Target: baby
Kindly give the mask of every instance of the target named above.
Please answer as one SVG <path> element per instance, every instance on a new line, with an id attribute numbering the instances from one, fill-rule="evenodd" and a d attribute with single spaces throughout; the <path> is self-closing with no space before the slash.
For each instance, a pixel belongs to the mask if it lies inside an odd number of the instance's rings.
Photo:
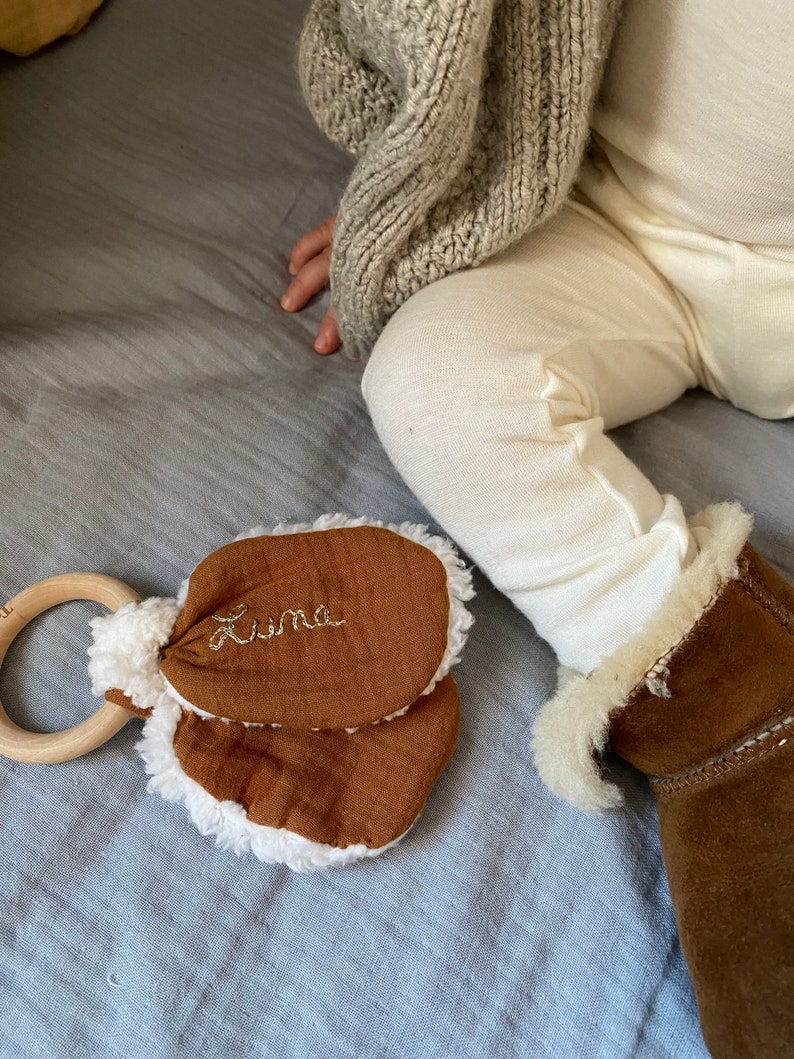
<path id="1" fill-rule="evenodd" d="M 473 92 L 485 109 L 497 96 L 511 18 L 527 52 L 526 69 L 538 54 L 552 101 L 561 98 L 552 77 L 593 86 L 588 153 L 572 151 L 572 183 L 556 196 L 539 195 L 524 231 L 461 266 L 428 272 L 392 310 L 397 281 L 383 283 L 383 325 L 372 346 L 361 386 L 375 427 L 392 462 L 428 511 L 553 647 L 563 668 L 560 689 L 536 722 L 534 744 L 537 765 L 550 788 L 584 809 L 599 811 L 617 803 L 620 795 L 601 777 L 596 758 L 607 744 L 650 776 L 660 804 L 660 829 L 682 943 L 695 982 L 705 1039 L 715 1056 L 782 1056 L 794 1048 L 794 738 L 794 601 L 794 592 L 747 545 L 751 519 L 735 504 L 718 505 L 688 520 L 677 498 L 661 494 L 604 432 L 663 408 L 697 385 L 764 419 L 794 416 L 794 4 L 775 0 L 627 0 L 604 65 L 617 5 L 608 3 L 433 3 L 425 44 L 464 8 L 489 15 L 493 35 Z M 403 116 L 410 89 L 424 74 L 395 26 L 367 45 L 380 0 L 313 5 L 333 47 L 345 41 L 367 74 L 387 80 L 394 106 L 358 144 L 355 184 L 371 153 Z M 359 338 L 342 267 L 335 274 L 334 216 L 300 239 L 292 251 L 284 309 L 297 311 L 332 278 L 332 301 L 314 345 L 323 355 Z M 413 229 L 415 243 L 446 232 L 452 251 L 461 228 L 434 224 L 437 204 Z M 353 197 L 346 195 L 338 213 L 349 252 Z M 448 199 L 460 202 L 480 155 L 470 153 L 465 174 Z M 473 117 L 473 138 L 490 136 L 495 125 Z M 500 159 L 501 141 L 492 137 L 482 158 Z M 524 93 L 545 91 L 526 73 Z M 472 243 L 488 243 L 476 226 L 468 227 Z M 537 163 L 550 169 L 552 152 L 544 148 Z M 328 8 L 341 12 L 331 34 Z M 576 43 L 589 25 L 591 46 Z M 514 200 L 525 186 L 516 179 L 510 189 Z M 492 170 L 503 180 L 507 161 Z"/>

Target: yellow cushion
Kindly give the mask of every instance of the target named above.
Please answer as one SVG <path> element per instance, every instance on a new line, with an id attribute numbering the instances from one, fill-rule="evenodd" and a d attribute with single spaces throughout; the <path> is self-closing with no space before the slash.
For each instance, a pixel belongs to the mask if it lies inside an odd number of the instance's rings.
<path id="1" fill-rule="evenodd" d="M 21 56 L 29 55 L 65 34 L 75 34 L 86 24 L 103 0 L 0 0 L 0 49 Z"/>

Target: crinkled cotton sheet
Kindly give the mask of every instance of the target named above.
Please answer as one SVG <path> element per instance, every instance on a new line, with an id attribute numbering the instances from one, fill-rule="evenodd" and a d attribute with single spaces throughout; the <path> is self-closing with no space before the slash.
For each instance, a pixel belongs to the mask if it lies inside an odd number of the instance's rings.
<path id="1" fill-rule="evenodd" d="M 456 675 L 462 696 L 462 739 L 416 826 L 399 846 L 371 863 L 304 876 L 218 850 L 191 825 L 184 808 L 147 793 L 144 768 L 134 753 L 139 720 L 92 755 L 55 767 L 0 762 L 0 1055 L 11 1057 L 266 1057 L 620 1059 L 704 1059 L 694 1000 L 676 936 L 656 835 L 653 801 L 639 777 L 613 763 L 628 798 L 625 812 L 588 819 L 545 792 L 528 752 L 531 720 L 555 685 L 555 659 L 526 621 L 477 574 L 474 631 Z M 428 519 L 386 459 L 362 406 L 359 365 L 313 354 L 311 346 L 328 294 L 294 317 L 279 309 L 289 249 L 301 233 L 334 209 L 351 164 L 321 137 L 301 102 L 296 73 L 296 44 L 305 4 L 275 0 L 110 0 L 83 33 L 27 61 L 0 60 L 0 593 L 5 599 L 45 575 L 86 568 L 120 576 L 144 595 L 173 593 L 198 560 L 248 527 L 342 511 L 396 522 Z M 664 490 L 676 491 L 691 513 L 706 503 L 735 496 L 758 513 L 754 542 L 785 575 L 794 576 L 793 423 L 764 423 L 696 392 L 663 413 L 618 432 L 617 439 Z M 86 671 L 87 622 L 101 607 L 72 602 L 38 619 L 16 641 L 3 667 L 0 696 L 18 723 L 42 730 L 66 728 L 95 708 Z"/>

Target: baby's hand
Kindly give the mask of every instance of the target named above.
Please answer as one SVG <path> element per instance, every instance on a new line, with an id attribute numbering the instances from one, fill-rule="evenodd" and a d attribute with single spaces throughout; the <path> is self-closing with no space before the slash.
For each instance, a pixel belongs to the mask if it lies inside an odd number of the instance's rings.
<path id="1" fill-rule="evenodd" d="M 281 306 L 286 310 L 292 312 L 301 310 L 311 298 L 328 283 L 332 239 L 336 215 L 330 215 L 316 228 L 303 235 L 292 250 L 289 263 L 289 272 L 294 278 L 281 299 Z M 314 350 L 323 355 L 331 354 L 339 348 L 341 341 L 333 308 L 329 308 L 324 317 L 314 343 Z"/>

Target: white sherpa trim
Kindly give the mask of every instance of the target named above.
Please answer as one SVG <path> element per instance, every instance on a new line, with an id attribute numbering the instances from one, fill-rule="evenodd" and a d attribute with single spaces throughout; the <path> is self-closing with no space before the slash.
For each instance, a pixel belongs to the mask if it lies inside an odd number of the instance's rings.
<path id="1" fill-rule="evenodd" d="M 179 590 L 177 594 L 176 600 L 180 610 L 184 607 L 187 597 L 190 582 L 190 578 L 188 577 L 181 582 Z"/>
<path id="2" fill-rule="evenodd" d="M 471 574 L 449 541 L 439 536 L 430 534 L 426 525 L 404 522 L 400 524 L 386 524 L 380 521 L 338 513 L 322 515 L 312 523 L 279 524 L 270 530 L 260 526 L 238 536 L 235 542 L 260 536 L 271 536 L 365 526 L 384 528 L 428 548 L 440 559 L 446 569 L 449 606 L 447 645 L 438 669 L 421 695 L 428 695 L 460 660 L 474 617 L 463 604 L 475 596 Z M 379 720 L 390 720 L 403 714 L 410 708 L 410 705 Z"/>
<path id="3" fill-rule="evenodd" d="M 738 504 L 726 503 L 709 507 L 688 523 L 701 544 L 699 554 L 684 571 L 661 608 L 642 629 L 587 677 L 579 675 L 562 680 L 555 696 L 545 705 L 533 727 L 532 746 L 538 771 L 549 789 L 575 806 L 595 814 L 620 805 L 623 796 L 617 787 L 603 779 L 596 758 L 605 749 L 608 739 L 610 718 L 624 707 L 632 691 L 645 680 L 652 693 L 663 696 L 667 693 L 665 681 L 667 662 L 701 616 L 712 605 L 722 584 L 738 577 L 737 558 L 752 529 L 752 518 Z"/>
<path id="4" fill-rule="evenodd" d="M 150 778 L 147 790 L 160 794 L 165 800 L 184 803 L 195 825 L 203 835 L 214 835 L 218 846 L 231 850 L 238 855 L 250 851 L 260 860 L 269 863 L 282 863 L 298 872 L 314 870 L 376 856 L 395 845 L 408 831 L 383 847 L 370 848 L 360 843 L 342 848 L 312 841 L 286 829 L 278 829 L 251 822 L 240 804 L 229 800 L 219 801 L 184 772 L 174 750 L 173 739 L 181 712 L 180 705 L 165 694 L 160 699 L 145 722 L 142 737 L 137 746 Z"/>
<path id="5" fill-rule="evenodd" d="M 266 722 L 253 722 L 229 718 L 213 714 L 198 707 L 183 697 L 165 677 L 161 675 L 163 683 L 171 698 L 178 703 L 184 709 L 198 716 L 203 720 L 221 721 L 226 724 L 239 724 L 247 728 L 269 728 L 280 729 L 283 724 Z"/>
<path id="6" fill-rule="evenodd" d="M 119 688 L 130 697 L 135 706 L 145 709 L 151 708 L 160 698 L 165 690 L 159 667 L 160 650 L 170 639 L 180 608 L 176 600 L 171 598 L 151 597 L 139 603 L 131 602 L 123 605 L 115 613 L 95 618 L 89 623 L 93 633 L 93 643 L 88 649 L 89 662 L 88 667 L 94 693 L 102 697 L 109 688 Z"/>

